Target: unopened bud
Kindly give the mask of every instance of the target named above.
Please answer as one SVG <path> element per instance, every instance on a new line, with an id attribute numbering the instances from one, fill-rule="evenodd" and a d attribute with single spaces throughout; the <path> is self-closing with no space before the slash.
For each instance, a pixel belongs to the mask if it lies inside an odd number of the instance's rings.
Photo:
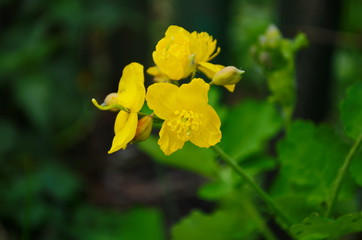
<path id="1" fill-rule="evenodd" d="M 138 123 L 135 136 L 132 141 L 133 142 L 138 142 L 145 141 L 150 135 L 152 128 L 153 119 L 153 115 L 148 115 L 138 120 Z"/>
<path id="2" fill-rule="evenodd" d="M 108 94 L 104 100 L 103 104 L 101 105 L 106 106 L 107 106 L 111 105 L 116 104 L 118 103 L 118 99 L 119 97 L 117 93 L 111 93 L 109 94 Z M 110 111 L 119 111 L 119 109 L 117 108 L 114 108 L 110 109 Z"/>
<path id="3" fill-rule="evenodd" d="M 230 85 L 238 83 L 241 79 L 243 74 L 245 71 L 235 68 L 237 67 L 231 66 L 227 66 L 216 73 L 213 77 L 211 83 L 217 85 Z"/>

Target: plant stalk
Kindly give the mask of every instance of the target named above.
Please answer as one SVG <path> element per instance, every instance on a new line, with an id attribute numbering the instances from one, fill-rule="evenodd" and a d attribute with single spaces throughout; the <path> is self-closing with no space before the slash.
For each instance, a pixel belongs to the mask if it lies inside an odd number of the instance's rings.
<path id="1" fill-rule="evenodd" d="M 325 217 L 329 217 L 333 209 L 336 202 L 344 179 L 347 171 L 352 161 L 352 159 L 361 144 L 362 140 L 362 133 L 357 139 L 346 156 L 346 157 L 342 165 L 339 170 L 337 175 L 333 186 L 332 193 L 329 204 L 328 205 L 327 210 L 325 214 Z"/>
<path id="2" fill-rule="evenodd" d="M 220 148 L 217 146 L 213 146 L 214 151 L 240 176 L 245 180 L 250 187 L 252 187 L 262 200 L 267 203 L 274 213 L 275 214 L 280 218 L 287 227 L 288 230 L 289 228 L 293 223 L 285 213 L 275 204 L 273 200 L 263 189 L 259 187 L 252 177 L 250 177 L 248 173 L 243 170 L 237 163 Z"/>

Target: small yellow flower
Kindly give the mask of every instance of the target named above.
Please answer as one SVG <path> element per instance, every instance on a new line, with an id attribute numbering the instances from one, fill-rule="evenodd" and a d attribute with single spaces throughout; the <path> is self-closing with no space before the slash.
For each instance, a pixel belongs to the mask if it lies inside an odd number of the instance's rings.
<path id="1" fill-rule="evenodd" d="M 169 83 L 155 83 L 148 88 L 146 98 L 148 105 L 158 117 L 165 120 L 159 133 L 160 137 L 158 142 L 165 155 L 169 155 L 179 149 L 181 149 L 186 141 L 190 141 L 194 144 L 200 147 L 209 147 L 214 145 L 220 141 L 221 137 L 220 127 L 221 123 L 216 111 L 208 104 L 208 95 L 209 85 L 199 78 L 195 78 L 188 84 L 183 84 L 181 88 Z"/>
<path id="2" fill-rule="evenodd" d="M 144 103 L 145 95 L 143 67 L 140 63 L 133 62 L 125 67 L 123 70 L 122 76 L 119 83 L 118 92 L 116 93 L 112 93 L 106 97 L 104 104 L 101 107 L 93 98 L 93 102 L 100 110 L 113 110 L 118 107 L 120 110 L 116 117 L 114 129 L 115 135 L 111 148 L 107 153 L 112 153 L 121 149 L 125 149 L 128 143 L 135 137 L 138 123 L 138 114 Z M 107 108 L 108 106 L 112 108 Z"/>
<path id="3" fill-rule="evenodd" d="M 191 33 L 179 26 L 171 25 L 167 30 L 164 38 L 161 39 L 156 46 L 156 49 L 153 53 L 153 59 L 160 71 L 172 80 L 179 80 L 188 76 L 197 69 L 200 63 L 208 62 L 220 53 L 220 48 L 216 48 L 216 41 L 210 35 L 205 32 L 200 33 L 196 32 Z"/>

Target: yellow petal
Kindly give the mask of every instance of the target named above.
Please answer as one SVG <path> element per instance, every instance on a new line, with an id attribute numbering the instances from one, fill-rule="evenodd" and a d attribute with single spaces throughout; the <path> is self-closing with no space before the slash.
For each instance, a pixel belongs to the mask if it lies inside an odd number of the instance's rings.
<path id="1" fill-rule="evenodd" d="M 163 119 L 167 119 L 173 117 L 176 110 L 181 107 L 177 99 L 177 92 L 179 88 L 173 84 L 167 83 L 155 83 L 148 87 L 146 98 L 147 103 L 150 109 L 154 110 L 154 113 L 159 117 Z"/>
<path id="2" fill-rule="evenodd" d="M 154 76 L 156 76 L 161 73 L 161 72 L 157 66 L 152 66 L 154 67 L 149 67 L 146 72 L 151 75 Z"/>
<path id="3" fill-rule="evenodd" d="M 171 25 L 167 30 L 164 37 L 157 43 L 156 48 L 152 55 L 155 63 L 159 68 L 161 72 L 167 75 L 170 79 L 175 80 L 179 80 L 185 77 L 194 70 L 190 68 L 190 64 L 193 68 L 195 66 L 189 62 L 194 58 L 189 59 L 191 54 L 189 48 L 189 41 L 190 33 L 186 30 L 179 26 Z"/>
<path id="4" fill-rule="evenodd" d="M 127 145 L 134 137 L 136 132 L 138 121 L 138 116 L 136 112 L 134 112 L 128 113 L 124 111 L 120 111 L 117 116 L 115 122 L 114 130 L 115 132 L 115 136 L 113 140 L 111 148 L 108 152 L 109 154 L 119 150 L 121 149 L 125 149 Z"/>
<path id="5" fill-rule="evenodd" d="M 207 33 L 205 32 L 197 33 L 199 32 L 192 32 L 190 36 L 190 52 L 195 54 L 196 55 L 195 59 L 196 63 L 207 61 L 211 60 L 213 58 L 219 53 L 220 49 L 218 48 L 216 54 L 212 54 L 215 52 L 216 48 L 217 41 L 213 39 L 214 38 Z"/>
<path id="6" fill-rule="evenodd" d="M 207 104 L 208 100 L 208 91 L 210 87 L 209 84 L 205 83 L 203 79 L 199 78 L 195 78 L 188 84 L 184 84 L 180 87 L 178 92 L 177 93 L 177 98 L 181 105 L 183 109 L 190 110 L 196 109 L 201 106 Z"/>
<path id="7" fill-rule="evenodd" d="M 198 69 L 205 74 L 208 78 L 212 79 L 216 73 L 223 69 L 226 66 L 215 64 L 210 63 L 208 62 L 202 62 L 198 63 Z"/>
<path id="8" fill-rule="evenodd" d="M 189 41 L 190 33 L 191 32 L 189 32 L 183 28 L 176 25 L 173 25 L 169 26 L 165 33 L 165 36 L 174 38 L 174 42 L 175 41 L 179 43 L 189 42 L 187 41 Z"/>
<path id="9" fill-rule="evenodd" d="M 194 134 L 190 140 L 192 143 L 200 147 L 209 147 L 214 145 L 219 142 L 220 142 L 221 138 L 221 133 L 220 129 L 221 123 L 219 118 L 217 114 L 213 108 L 209 105 L 207 105 L 201 109 L 199 113 L 201 113 L 203 117 L 202 120 L 202 124 L 200 125 L 200 129 L 196 132 Z"/>
<path id="10" fill-rule="evenodd" d="M 125 67 L 123 70 L 123 73 L 119 83 L 118 93 L 119 95 L 120 104 L 124 107 L 128 108 L 133 112 L 138 112 L 142 107 L 144 103 L 145 93 L 144 80 L 143 67 L 140 63 L 133 62 Z"/>
<path id="11" fill-rule="evenodd" d="M 177 137 L 177 133 L 174 131 L 172 131 L 168 125 L 169 120 L 166 120 L 163 124 L 159 134 L 160 136 L 158 143 L 159 144 L 161 149 L 164 153 L 165 155 L 169 155 L 178 150 L 182 148 L 184 144 L 184 141 L 183 141 Z"/>
<path id="12" fill-rule="evenodd" d="M 148 68 L 146 72 L 151 75 L 155 77 L 154 78 L 153 80 L 156 82 L 170 82 L 170 80 L 168 76 L 160 71 L 160 69 L 156 66 Z"/>
<path id="13" fill-rule="evenodd" d="M 231 84 L 233 85 L 222 85 L 230 92 L 234 92 L 234 91 L 236 84 Z"/>
<path id="14" fill-rule="evenodd" d="M 167 75 L 170 79 L 175 80 L 179 80 L 185 77 L 190 71 L 190 60 L 189 56 L 191 55 L 189 51 L 188 45 L 180 44 L 176 43 L 169 39 L 161 39 L 156 47 L 156 51 L 154 51 L 152 55 L 154 61 L 161 71 L 162 72 Z"/>

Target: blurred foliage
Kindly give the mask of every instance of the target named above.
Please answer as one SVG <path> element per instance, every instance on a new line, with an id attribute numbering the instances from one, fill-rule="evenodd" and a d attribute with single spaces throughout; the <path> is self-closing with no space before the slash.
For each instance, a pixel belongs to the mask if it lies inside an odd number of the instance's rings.
<path id="1" fill-rule="evenodd" d="M 285 39 L 282 36 L 280 32 L 275 26 L 271 25 L 264 34 L 259 37 L 259 41 L 251 47 L 251 53 L 256 62 L 261 68 L 267 79 L 268 87 L 271 93 L 269 100 L 277 104 L 281 107 L 285 124 L 289 125 L 294 110 L 296 99 L 296 89 L 295 56 L 297 51 L 301 48 L 307 45 L 306 36 L 300 32 L 293 40 Z"/>
<path id="2" fill-rule="evenodd" d="M 123 56 L 128 63 L 138 58 L 151 59 L 144 51 L 155 48 L 147 45 L 147 39 L 136 39 L 135 36 L 147 36 L 154 41 L 161 17 L 172 15 L 172 1 L 83 1 L 61 0 L 46 2 L 29 0 L 21 1 L 1 0 L 0 5 L 0 93 L 4 101 L 0 122 L 0 237 L 4 235 L 9 239 L 145 239 L 165 240 L 164 217 L 159 208 L 142 206 L 125 211 L 92 203 L 86 193 L 88 181 L 84 174 L 99 156 L 94 146 L 99 142 L 90 142 L 93 125 L 97 119 L 90 98 L 102 94 L 112 85 L 116 86 Z M 301 34 L 293 40 L 287 40 L 279 36 L 275 46 L 265 45 L 266 29 L 273 22 L 277 22 L 276 0 L 233 0 L 228 14 L 230 21 L 224 26 L 228 36 L 228 62 L 247 71 L 243 81 L 237 88 L 243 100 L 235 104 L 225 104 L 222 91 L 214 89 L 210 92 L 210 103 L 216 109 L 222 120 L 223 141 L 219 145 L 267 190 L 269 186 L 272 196 L 291 216 L 296 224 L 290 230 L 301 239 L 321 239 L 361 231 L 359 203 L 356 197 L 356 185 L 362 186 L 361 174 L 362 169 L 361 152 L 354 158 L 337 206 L 334 219 L 320 217 L 330 196 L 329 187 L 352 141 L 361 135 L 360 120 L 361 99 L 362 53 L 358 36 L 346 34 L 337 42 L 333 70 L 336 81 L 333 95 L 336 106 L 346 96 L 340 107 L 342 124 L 335 122 L 318 126 L 306 121 L 292 122 L 289 128 L 283 128 L 281 110 L 265 100 L 267 84 L 275 102 L 287 108 L 294 105 L 294 54 L 305 42 Z M 267 239 L 274 239 L 263 217 L 270 217 L 270 212 L 238 176 L 220 162 L 213 152 L 188 144 L 180 151 L 167 158 L 160 152 L 155 137 L 137 145 L 158 163 L 193 172 L 206 178 L 198 193 L 199 198 L 214 203 L 215 207 L 209 214 L 195 209 L 171 229 L 172 239 L 260 239 L 261 234 Z M 340 26 L 341 31 L 360 33 L 362 1 L 356 0 L 344 1 Z M 280 168 L 280 176 L 273 178 L 270 173 Z M 354 84 L 345 96 L 345 89 Z M 272 150 L 277 140 L 277 152 Z M 143 43 L 137 46 L 124 43 Z M 146 12 L 151 5 L 154 12 Z M 345 212 L 357 212 L 341 216 Z M 337 106 L 333 114 L 338 115 Z M 252 100 L 255 96 L 260 100 Z"/>
<path id="3" fill-rule="evenodd" d="M 324 218 L 317 215 L 319 214 L 313 214 L 307 218 L 300 224 L 294 225 L 291 230 L 298 238 L 302 240 L 313 239 L 335 239 L 344 235 L 351 233 L 358 232 L 362 232 L 362 213 L 362 212 L 349 214 L 342 216 L 335 220 Z"/>
<path id="4" fill-rule="evenodd" d="M 0 1 L 0 27 L 2 35 L 0 42 L 0 93 L 4 100 L 0 122 L 0 225 L 5 228 L 4 236 L 10 239 L 91 239 L 164 239 L 162 215 L 158 209 L 140 208 L 123 213 L 119 210 L 109 211 L 99 206 L 87 204 L 88 200 L 84 196 L 87 187 L 83 173 L 94 160 L 90 156 L 95 153 L 87 153 L 84 141 L 89 137 L 94 121 L 94 110 L 90 101 L 97 91 L 108 88 L 109 80 L 117 70 L 111 70 L 113 66 L 111 55 L 116 33 L 122 29 L 131 29 L 134 33 L 144 31 L 141 27 L 144 20 L 139 6 L 143 1 L 114 1 L 109 4 L 96 0 L 86 1 L 59 0 L 48 2 L 28 0 L 24 1 Z"/>

